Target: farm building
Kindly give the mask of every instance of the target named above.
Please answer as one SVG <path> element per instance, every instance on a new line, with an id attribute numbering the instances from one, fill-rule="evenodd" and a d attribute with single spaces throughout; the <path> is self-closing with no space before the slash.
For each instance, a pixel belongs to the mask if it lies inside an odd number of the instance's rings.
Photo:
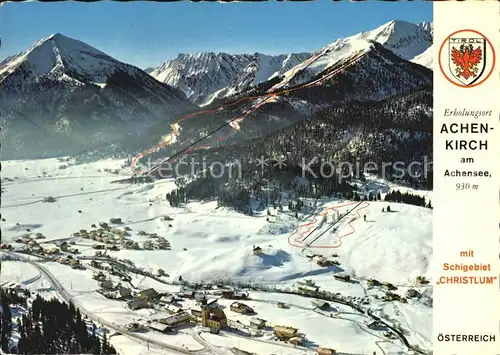
<path id="1" fill-rule="evenodd" d="M 401 297 L 397 294 L 390 292 L 388 292 L 384 295 L 383 295 L 381 299 L 385 301 L 396 301 L 401 299 Z"/>
<path id="2" fill-rule="evenodd" d="M 245 314 L 253 313 L 253 308 L 243 303 L 237 302 L 233 302 L 229 307 L 229 308 L 231 311 L 240 313 Z"/>
<path id="3" fill-rule="evenodd" d="M 216 332 L 227 327 L 227 318 L 223 310 L 216 308 L 212 308 L 204 305 L 202 308 L 202 325 L 210 328 Z"/>
<path id="4" fill-rule="evenodd" d="M 273 330 L 276 337 L 281 338 L 289 339 L 292 338 L 297 335 L 298 331 L 298 329 L 291 327 L 278 325 L 273 327 Z"/>
<path id="5" fill-rule="evenodd" d="M 177 295 L 178 297 L 185 298 L 193 298 L 195 294 L 194 290 L 193 290 L 189 288 L 182 288 L 178 294 Z"/>
<path id="6" fill-rule="evenodd" d="M 263 254 L 263 252 L 262 248 L 258 246 L 254 246 L 253 249 L 253 253 L 254 255 L 258 255 Z"/>
<path id="7" fill-rule="evenodd" d="M 97 291 L 107 298 L 114 299 L 123 299 L 131 296 L 131 290 L 127 288 L 119 286 L 119 287 L 114 288 L 110 289 L 102 289 Z"/>
<path id="8" fill-rule="evenodd" d="M 397 290 L 397 287 L 390 283 L 385 283 L 381 286 L 386 290 L 389 291 Z"/>
<path id="9" fill-rule="evenodd" d="M 254 312 L 254 310 L 252 308 L 245 304 L 239 302 L 235 302 L 230 305 L 230 309 L 231 311 L 243 314 L 249 314 Z"/>
<path id="10" fill-rule="evenodd" d="M 313 285 L 299 285 L 297 290 L 308 293 L 313 292 L 318 292 L 319 290 L 319 286 Z"/>
<path id="11" fill-rule="evenodd" d="M 423 276 L 417 276 L 416 281 L 417 284 L 427 284 L 430 282 Z"/>
<path id="12" fill-rule="evenodd" d="M 155 322 L 152 322 L 148 324 L 148 327 L 152 329 L 160 332 L 165 333 L 169 330 L 170 327 L 168 325 Z"/>
<path id="13" fill-rule="evenodd" d="M 312 305 L 319 309 L 324 310 L 328 309 L 330 306 L 328 302 L 322 300 L 316 299 L 312 301 L 311 300 Z"/>
<path id="14" fill-rule="evenodd" d="M 191 314 L 194 316 L 201 318 L 202 316 L 202 311 L 201 307 L 195 307 L 191 308 Z"/>
<path id="15" fill-rule="evenodd" d="M 370 287 L 379 286 L 380 284 L 381 283 L 377 280 L 372 278 L 367 280 L 367 285 Z"/>
<path id="16" fill-rule="evenodd" d="M 343 274 L 336 274 L 335 273 L 334 278 L 340 281 L 349 282 L 351 281 L 349 280 L 351 280 L 349 275 Z"/>
<path id="17" fill-rule="evenodd" d="M 409 298 L 418 297 L 420 295 L 419 292 L 414 289 L 408 289 L 406 293 L 406 297 Z"/>
<path id="18" fill-rule="evenodd" d="M 318 347 L 317 350 L 317 355 L 333 355 L 337 354 L 336 350 L 330 348 L 322 347 Z"/>
<path id="19" fill-rule="evenodd" d="M 277 302 L 277 307 L 280 308 L 284 309 L 287 308 L 285 304 L 282 302 Z"/>
<path id="20" fill-rule="evenodd" d="M 266 321 L 266 320 L 254 317 L 250 319 L 250 326 L 256 329 L 260 329 L 264 328 L 267 322 Z"/>
<path id="21" fill-rule="evenodd" d="M 341 264 L 339 262 L 335 260 L 332 260 L 322 257 L 317 260 L 318 267 L 319 266 L 324 267 L 328 267 Z"/>
<path id="22" fill-rule="evenodd" d="M 182 307 L 178 307 L 178 306 L 171 304 L 169 304 L 165 306 L 165 308 L 166 312 L 170 314 L 174 314 L 182 311 L 183 310 Z"/>
<path id="23" fill-rule="evenodd" d="M 157 320 L 159 323 L 164 324 L 170 327 L 189 322 L 191 317 L 190 316 L 187 312 L 182 311 L 164 318 Z"/>
<path id="24" fill-rule="evenodd" d="M 134 299 L 127 302 L 127 306 L 131 309 L 134 310 L 147 307 L 148 303 L 146 299 L 140 298 L 136 298 L 138 299 Z"/>

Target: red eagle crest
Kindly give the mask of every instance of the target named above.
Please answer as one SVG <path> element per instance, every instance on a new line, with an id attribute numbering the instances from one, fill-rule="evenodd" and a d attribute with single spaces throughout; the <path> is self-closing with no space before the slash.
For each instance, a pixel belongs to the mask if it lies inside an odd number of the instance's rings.
<path id="1" fill-rule="evenodd" d="M 481 63 L 482 57 L 482 50 L 480 46 L 475 49 L 471 43 L 469 46 L 461 45 L 459 50 L 452 48 L 451 55 L 451 59 L 453 63 L 458 67 L 455 68 L 457 77 L 462 77 L 467 80 L 471 77 L 476 77 L 479 69 L 477 66 Z"/>

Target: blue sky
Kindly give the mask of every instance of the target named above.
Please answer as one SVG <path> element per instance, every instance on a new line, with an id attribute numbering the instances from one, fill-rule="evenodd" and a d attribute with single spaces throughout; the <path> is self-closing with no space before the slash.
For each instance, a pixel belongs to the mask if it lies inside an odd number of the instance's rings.
<path id="1" fill-rule="evenodd" d="M 432 3 L 419 1 L 387 3 L 370 1 L 365 3 L 344 2 L 336 3 L 324 0 L 312 2 L 298 3 L 287 2 L 239 3 L 204 3 L 178 2 L 174 3 L 136 2 L 123 3 L 111 2 L 82 3 L 72 2 L 41 3 L 37 2 L 17 3 L 8 3 L 0 8 L 0 33 L 2 40 L 1 59 L 21 51 L 38 39 L 58 32 L 70 37 L 81 40 L 121 60 L 142 67 L 155 66 L 166 60 L 175 58 L 180 53 L 205 52 L 253 53 L 257 51 L 268 54 L 314 51 L 338 38 L 375 28 L 394 19 L 415 22 L 432 21 Z"/>

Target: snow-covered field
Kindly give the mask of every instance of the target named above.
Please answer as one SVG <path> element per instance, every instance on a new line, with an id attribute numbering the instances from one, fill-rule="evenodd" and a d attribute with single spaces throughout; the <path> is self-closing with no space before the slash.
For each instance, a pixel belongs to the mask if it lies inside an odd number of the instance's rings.
<path id="1" fill-rule="evenodd" d="M 164 279 L 174 281 L 180 277 L 192 281 L 225 279 L 242 280 L 293 288 L 298 280 L 311 279 L 323 289 L 353 297 L 370 297 L 372 310 L 404 328 L 409 342 L 422 348 L 430 348 L 432 309 L 413 298 L 406 303 L 383 302 L 374 297 L 382 294 L 379 288 L 367 289 L 364 282 L 371 277 L 398 285 L 400 295 L 411 287 L 423 292 L 414 282 L 416 276 L 430 277 L 432 214 L 430 209 L 402 204 L 390 203 L 393 213 L 382 213 L 388 202 L 369 202 L 350 213 L 334 232 L 328 231 L 309 246 L 293 246 L 288 242 L 298 238 L 319 215 L 326 208 L 333 208 L 348 202 L 323 199 L 316 207 L 316 212 L 301 216 L 299 221 L 286 209 L 282 212 L 273 211 L 272 223 L 266 221 L 267 213 L 246 216 L 224 208 L 216 208 L 216 202 L 191 202 L 178 208 L 171 208 L 165 198 L 165 194 L 176 187 L 174 181 L 164 180 L 149 184 L 114 184 L 110 182 L 129 176 L 128 168 L 121 169 L 120 175 L 113 175 L 103 169 L 120 169 L 123 161 L 105 161 L 75 166 L 54 159 L 32 161 L 2 161 L 2 189 L 2 242 L 18 246 L 14 241 L 27 233 L 41 233 L 47 238 L 38 241 L 45 248 L 60 240 L 73 240 L 83 256 L 94 256 L 93 241 L 72 237 L 73 233 L 114 217 L 122 218 L 124 226 L 131 227 L 130 238 L 141 243 L 149 238 L 138 235 L 139 231 L 158 234 L 171 242 L 171 250 L 124 250 L 108 253 L 121 259 L 129 259 L 138 266 L 155 273 L 161 267 L 169 276 Z M 380 331 L 367 330 L 361 314 L 332 319 L 313 311 L 309 299 L 296 295 L 262 292 L 253 292 L 250 297 L 263 302 L 249 301 L 260 316 L 273 325 L 282 323 L 296 327 L 305 334 L 311 351 L 316 346 L 326 346 L 350 354 L 371 354 L 382 350 L 387 354 L 405 354 L 403 345 L 397 340 L 388 341 Z M 61 264 L 46 262 L 43 266 L 54 275 L 75 300 L 89 312 L 121 324 L 153 317 L 153 311 L 129 311 L 124 302 L 107 299 L 94 291 L 99 287 L 90 270 L 75 270 Z M 196 350 L 204 343 L 205 348 L 233 347 L 262 354 L 305 354 L 307 349 L 293 349 L 282 343 L 269 343 L 270 339 L 243 338 L 230 333 L 197 335 L 189 329 L 177 335 L 153 335 L 170 344 Z M 1 280 L 22 282 L 39 276 L 35 267 L 19 262 L 2 263 Z M 144 346 L 124 336 L 111 337 L 112 343 L 128 354 L 147 353 Z M 151 279 L 137 277 L 131 283 L 142 289 L 153 287 L 159 291 L 172 292 L 176 286 L 165 285 Z M 321 267 L 305 255 L 314 253 L 330 257 L 334 252 L 340 264 L 337 269 Z M 333 273 L 339 269 L 354 276 L 360 283 L 346 283 L 333 279 Z M 395 187 L 370 179 L 367 184 L 384 192 Z M 245 323 L 246 318 L 227 311 L 229 319 Z M 355 312 L 347 306 L 333 305 L 342 314 Z M 292 305 L 290 309 L 279 309 L 272 303 L 280 301 Z M 263 255 L 252 255 L 253 246 L 262 247 Z M 42 279 L 29 284 L 30 288 L 41 287 Z M 56 199 L 54 203 L 41 202 L 50 195 Z M 151 353 L 169 353 L 151 346 Z M 326 224 L 314 233 L 326 230 Z M 160 217 L 171 216 L 171 222 Z M 366 222 L 359 216 L 367 215 Z"/>
<path id="2" fill-rule="evenodd" d="M 29 264 L 16 262 L 12 261 L 2 260 L 1 263 L 0 281 L 0 285 L 7 284 L 13 282 L 20 284 L 28 284 L 36 281 L 41 276 L 37 269 Z"/>

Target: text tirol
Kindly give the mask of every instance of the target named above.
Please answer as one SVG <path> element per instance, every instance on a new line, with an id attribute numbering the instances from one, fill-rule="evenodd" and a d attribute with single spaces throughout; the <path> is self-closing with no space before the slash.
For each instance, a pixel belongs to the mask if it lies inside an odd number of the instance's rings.
<path id="1" fill-rule="evenodd" d="M 488 125 L 488 123 L 452 123 L 448 124 L 444 123 L 440 131 L 441 134 L 486 134 L 490 132 L 493 128 Z M 488 150 L 488 144 L 487 140 L 477 140 L 473 139 L 469 140 L 457 139 L 450 140 L 446 140 L 445 145 L 445 150 Z"/>

